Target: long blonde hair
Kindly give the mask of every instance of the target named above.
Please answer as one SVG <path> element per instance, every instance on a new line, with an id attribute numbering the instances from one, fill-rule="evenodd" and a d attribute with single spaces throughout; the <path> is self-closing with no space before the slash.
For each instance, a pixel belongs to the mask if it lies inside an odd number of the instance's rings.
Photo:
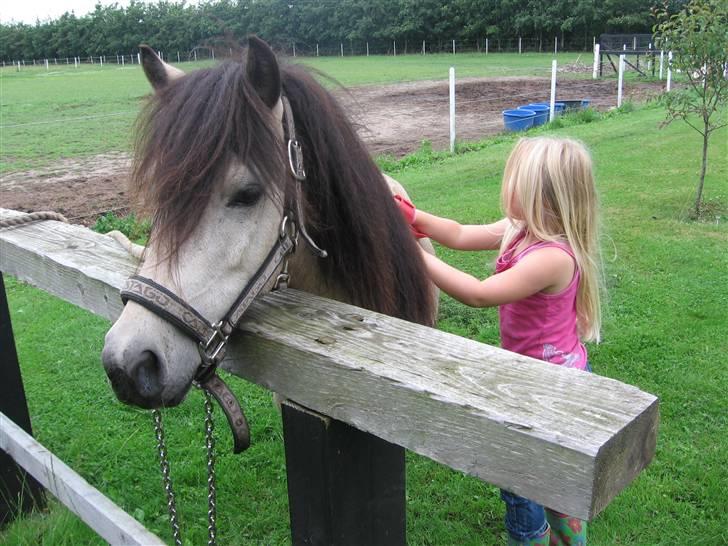
<path id="1" fill-rule="evenodd" d="M 504 235 L 500 252 L 505 250 L 517 234 L 523 231 L 537 240 L 567 242 L 573 251 L 581 277 L 576 302 L 578 332 L 582 340 L 598 342 L 600 338 L 601 318 L 600 294 L 602 289 L 602 272 L 598 228 L 598 203 L 590 155 L 584 145 L 575 140 L 559 138 L 539 137 L 520 139 L 507 160 L 501 191 L 501 207 L 512 223 Z"/>

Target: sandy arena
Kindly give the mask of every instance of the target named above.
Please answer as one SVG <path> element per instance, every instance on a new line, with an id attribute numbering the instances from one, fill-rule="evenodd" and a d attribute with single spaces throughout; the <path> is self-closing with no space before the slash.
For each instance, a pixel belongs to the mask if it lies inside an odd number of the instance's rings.
<path id="1" fill-rule="evenodd" d="M 4 174 L 0 182 L 0 207 L 26 211 L 52 210 L 63 213 L 74 223 L 92 224 L 99 215 L 110 210 L 124 212 L 128 204 L 125 194 L 130 159 L 127 154 L 118 152 L 80 159 L 62 160 L 44 169 Z M 446 81 L 429 81 L 357 87 L 336 92 L 358 127 L 359 132 L 373 154 L 389 154 L 398 157 L 417 150 L 423 140 L 431 141 L 435 150 L 445 149 L 449 144 L 448 85 Z M 474 78 L 458 80 L 456 90 L 456 128 L 458 141 L 478 140 L 503 131 L 502 110 L 531 102 L 548 101 L 550 80 L 546 78 L 503 77 L 499 78 Z M 557 97 L 562 100 L 588 98 L 598 110 L 606 110 L 616 105 L 616 80 L 561 80 L 558 84 Z M 659 93 L 662 86 L 658 83 L 630 83 L 625 90 L 624 100 L 641 102 Z"/>

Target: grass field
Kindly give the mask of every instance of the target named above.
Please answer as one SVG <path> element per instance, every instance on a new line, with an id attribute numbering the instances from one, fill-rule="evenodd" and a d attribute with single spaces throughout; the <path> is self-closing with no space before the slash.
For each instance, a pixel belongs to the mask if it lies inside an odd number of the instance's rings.
<path id="1" fill-rule="evenodd" d="M 61 158 L 87 156 L 114 151 L 130 150 L 132 126 L 144 98 L 151 91 L 139 65 L 103 65 L 82 65 L 77 69 L 70 65 L 51 65 L 49 72 L 40 67 L 28 67 L 18 72 L 9 66 L 0 70 L 0 173 L 48 165 Z M 396 56 L 297 58 L 302 62 L 321 70 L 346 86 L 432 79 L 447 80 L 449 66 L 455 66 L 458 78 L 478 76 L 549 76 L 552 56 L 547 54 L 503 54 L 428 55 L 425 63 L 419 55 Z M 564 53 L 558 56 L 559 63 L 567 64 L 575 62 L 580 54 Z M 188 70 L 202 66 L 207 63 L 182 63 L 181 68 Z M 581 54 L 581 62 L 592 62 Z M 563 77 L 576 77 L 569 73 Z"/>
<path id="2" fill-rule="evenodd" d="M 588 348 L 594 372 L 632 384 L 661 398 L 661 421 L 656 459 L 590 526 L 590 545 L 707 545 L 728 543 L 724 490 L 728 480 L 726 385 L 728 381 L 728 250 L 728 162 L 726 129 L 715 135 L 705 193 L 716 213 L 705 222 L 687 221 L 698 168 L 700 138 L 682 123 L 658 129 L 664 113 L 655 106 L 588 124 L 543 131 L 580 138 L 593 150 L 603 211 L 603 244 L 609 295 L 602 344 Z M 170 540 L 155 454 L 150 414 L 118 404 L 110 390 L 98 358 L 109 323 L 14 280 L 6 279 L 15 333 L 36 437 L 65 461 L 161 537 Z M 224 544 L 289 544 L 285 473 L 280 421 L 267 392 L 233 379 L 252 423 L 253 447 L 241 457 L 229 454 L 230 438 L 221 424 L 219 440 L 218 494 L 220 542 Z M 414 545 L 503 545 L 503 508 L 496 489 L 413 454 L 408 454 L 408 541 Z M 494 138 L 477 150 L 449 158 L 425 154 L 389 167 L 421 208 L 466 222 L 482 222 L 497 218 L 500 175 L 515 136 Z M 206 542 L 202 400 L 195 391 L 182 406 L 168 413 L 168 438 L 184 530 L 189 545 Z M 0 535 L 0 543 L 13 545 L 102 543 L 65 509 L 55 507 L 48 513 L 18 521 Z M 439 327 L 487 343 L 498 344 L 496 310 L 473 310 L 443 296 Z M 489 274 L 494 255 L 439 250 L 445 260 L 480 277 Z"/>
<path id="3" fill-rule="evenodd" d="M 728 537 L 723 489 L 728 481 L 726 398 L 728 339 L 728 130 L 714 135 L 706 187 L 709 213 L 703 222 L 687 221 L 698 170 L 699 136 L 680 122 L 660 131 L 661 109 L 652 107 L 589 124 L 543 130 L 582 139 L 593 149 L 604 214 L 604 250 L 609 294 L 603 344 L 590 348 L 590 359 L 596 372 L 637 386 L 660 397 L 662 419 L 656 460 L 591 526 L 590 545 L 659 545 L 726 544 Z M 108 385 L 98 358 L 109 323 L 6 277 L 14 327 L 36 437 L 158 535 L 170 540 L 149 414 L 118 404 Z M 55 159 L 128 150 L 133 120 L 149 87 L 138 66 L 84 66 L 78 69 L 52 66 L 48 73 L 42 68 L 0 71 L 0 174 L 52 163 Z M 226 544 L 287 544 L 289 540 L 281 426 L 267 392 L 233 379 L 251 420 L 254 445 L 243 457 L 229 455 L 229 439 L 219 413 L 220 542 Z M 504 544 L 503 509 L 496 489 L 415 455 L 408 454 L 408 537 L 411 544 L 457 545 Z M 456 157 L 424 151 L 401 161 L 384 160 L 380 163 L 405 184 L 419 207 L 469 223 L 497 218 L 500 174 L 515 137 L 495 137 Z M 447 69 L 454 63 L 458 77 L 548 75 L 550 54 L 455 55 L 409 56 L 305 59 L 346 86 L 447 77 Z M 206 542 L 201 396 L 194 392 L 186 403 L 168 415 L 169 443 L 187 543 Z M 100 540 L 64 508 L 55 506 L 48 513 L 19 521 L 0 534 L 0 544 L 101 544 Z M 498 342 L 496 310 L 473 310 L 443 296 L 439 327 L 492 345 Z M 439 250 L 445 260 L 480 277 L 489 274 L 494 255 Z M 561 54 L 559 64 L 574 63 L 579 54 Z"/>

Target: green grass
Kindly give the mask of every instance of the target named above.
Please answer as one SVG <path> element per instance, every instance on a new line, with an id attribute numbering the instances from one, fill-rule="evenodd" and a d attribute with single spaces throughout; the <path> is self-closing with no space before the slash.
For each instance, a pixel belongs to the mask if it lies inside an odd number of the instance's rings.
<path id="1" fill-rule="evenodd" d="M 40 67 L 27 67 L 18 72 L 12 66 L 0 69 L 0 173 L 25 170 L 50 164 L 60 159 L 94 155 L 110 152 L 130 150 L 133 123 L 150 88 L 139 65 L 83 65 L 78 67 L 51 64 L 49 72 Z M 447 80 L 449 66 L 455 66 L 458 78 L 474 76 L 498 76 L 549 75 L 551 54 L 521 54 L 489 54 L 428 55 L 425 63 L 420 55 L 396 56 L 298 58 L 294 60 L 320 69 L 345 86 L 432 79 Z M 563 53 L 558 56 L 560 63 L 572 63 L 579 55 L 574 53 Z M 210 62 L 180 64 L 184 71 L 209 66 Z"/>
<path id="2" fill-rule="evenodd" d="M 728 479 L 727 386 L 728 310 L 728 164 L 726 128 L 714 136 L 705 191 L 717 214 L 700 222 L 687 221 L 699 168 L 700 138 L 681 122 L 658 130 L 664 111 L 651 107 L 609 116 L 591 123 L 569 123 L 540 131 L 582 139 L 593 152 L 603 212 L 603 241 L 608 289 L 602 344 L 588 347 L 595 372 L 636 386 L 660 397 L 661 421 L 655 461 L 591 523 L 589 545 L 724 545 L 728 539 L 724 492 Z M 109 323 L 9 278 L 7 284 L 13 322 L 34 429 L 39 440 L 162 538 L 170 541 L 149 413 L 119 405 L 112 394 L 98 359 Z M 218 411 L 220 544 L 285 544 L 290 543 L 280 420 L 267 392 L 233 378 L 231 383 L 245 406 L 252 425 L 253 446 L 242 456 L 230 455 L 230 436 Z M 503 508 L 496 489 L 416 455 L 408 454 L 407 484 L 408 540 L 413 545 L 503 545 Z M 420 208 L 467 222 L 484 222 L 499 218 L 499 188 L 504 162 L 518 135 L 509 135 L 481 143 L 480 148 L 452 157 L 426 157 L 392 166 Z M 202 401 L 195 391 L 181 407 L 167 413 L 169 445 L 185 534 L 190 545 L 206 541 Z M 0 535 L 2 544 L 101 544 L 63 509 L 54 507 L 50 514 L 22 519 Z M 442 296 L 439 328 L 491 344 L 498 344 L 497 311 L 471 309 Z M 445 260 L 480 277 L 490 273 L 495 254 L 439 250 Z"/>

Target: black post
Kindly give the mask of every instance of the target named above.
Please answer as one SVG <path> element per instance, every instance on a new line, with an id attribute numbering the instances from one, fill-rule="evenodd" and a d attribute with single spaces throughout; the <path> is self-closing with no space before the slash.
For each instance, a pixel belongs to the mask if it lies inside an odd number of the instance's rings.
<path id="1" fill-rule="evenodd" d="M 316 413 L 286 400 L 282 405 L 292 541 L 293 545 L 356 546 L 404 546 L 406 542 L 405 465 L 404 449 L 346 424 Z"/>
<path id="2" fill-rule="evenodd" d="M 15 345 L 2 272 L 0 272 L 0 411 L 28 433 L 32 434 L 30 419 Z M 45 505 L 43 489 L 38 482 L 17 465 L 10 456 L 3 451 L 0 451 L 0 527 L 4 526 L 20 514 Z"/>

